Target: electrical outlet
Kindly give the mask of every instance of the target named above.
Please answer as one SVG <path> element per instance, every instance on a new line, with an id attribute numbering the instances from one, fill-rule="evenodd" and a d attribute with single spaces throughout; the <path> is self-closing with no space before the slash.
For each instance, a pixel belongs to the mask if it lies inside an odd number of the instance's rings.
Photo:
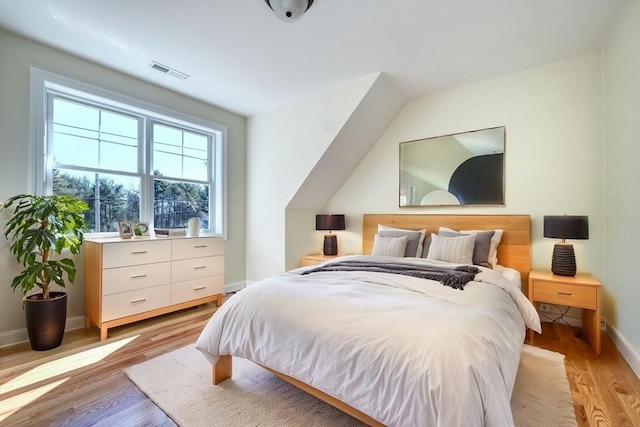
<path id="1" fill-rule="evenodd" d="M 549 304 L 543 303 L 538 305 L 540 306 L 539 307 L 540 311 L 545 312 L 550 312 L 550 308 Z"/>
<path id="2" fill-rule="evenodd" d="M 601 318 L 600 323 L 600 328 L 602 331 L 606 331 L 607 329 L 607 325 L 606 320 L 605 318 Z"/>

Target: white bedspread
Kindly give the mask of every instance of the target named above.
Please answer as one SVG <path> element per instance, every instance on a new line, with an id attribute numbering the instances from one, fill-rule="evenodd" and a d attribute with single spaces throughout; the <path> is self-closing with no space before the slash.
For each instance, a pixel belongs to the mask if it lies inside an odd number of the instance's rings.
<path id="1" fill-rule="evenodd" d="M 389 426 L 513 426 L 509 402 L 515 380 L 525 333 L 525 325 L 540 332 L 540 320 L 534 308 L 515 285 L 498 272 L 482 268 L 482 272 L 462 290 L 455 290 L 434 281 L 386 273 L 346 272 L 328 272 L 300 275 L 300 269 L 255 283 L 233 296 L 214 314 L 197 341 L 197 346 L 213 364 L 220 355 L 230 354 L 250 360 L 296 378 L 341 400 Z M 413 258 L 403 258 L 407 262 L 447 264 Z M 399 262 L 398 258 L 366 257 L 378 261 Z"/>

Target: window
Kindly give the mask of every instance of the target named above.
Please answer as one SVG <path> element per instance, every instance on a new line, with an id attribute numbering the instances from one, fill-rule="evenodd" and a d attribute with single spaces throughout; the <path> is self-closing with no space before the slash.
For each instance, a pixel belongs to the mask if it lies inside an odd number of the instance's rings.
<path id="1" fill-rule="evenodd" d="M 43 110 L 32 109 L 33 132 L 39 160 L 37 178 L 39 194 L 62 194 L 75 196 L 87 201 L 90 208 L 85 217 L 91 232 L 117 232 L 119 221 L 145 221 L 162 228 L 186 228 L 189 218 L 196 216 L 201 220 L 202 228 L 214 234 L 224 235 L 226 231 L 224 213 L 223 146 L 227 128 L 99 89 L 36 69 L 32 69 L 32 105 L 43 105 Z"/>

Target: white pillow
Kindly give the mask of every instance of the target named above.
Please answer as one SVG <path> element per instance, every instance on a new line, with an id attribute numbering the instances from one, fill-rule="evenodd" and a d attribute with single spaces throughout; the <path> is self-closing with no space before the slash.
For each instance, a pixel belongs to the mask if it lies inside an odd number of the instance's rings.
<path id="1" fill-rule="evenodd" d="M 448 237 L 432 234 L 431 237 L 431 244 L 427 259 L 432 260 L 444 261 L 453 263 L 471 265 L 473 264 L 472 258 L 475 240 L 475 234 L 470 234 L 465 236 L 453 237 Z"/>
<path id="2" fill-rule="evenodd" d="M 418 230 L 412 230 L 396 228 L 383 225 L 379 223 L 378 227 L 378 231 L 382 231 L 384 230 L 389 231 L 404 232 L 413 234 L 414 233 L 420 233 L 420 237 L 417 245 L 415 253 L 407 254 L 407 256 L 416 257 L 421 257 L 423 250 L 423 246 L 427 230 L 426 229 Z M 410 246 L 410 242 L 408 242 L 407 246 Z"/>
<path id="3" fill-rule="evenodd" d="M 499 265 L 494 265 L 494 271 L 501 273 L 505 277 L 519 290 L 521 290 L 522 286 L 521 276 L 520 272 L 514 269 L 506 267 Z"/>
<path id="4" fill-rule="evenodd" d="M 371 255 L 374 256 L 380 256 L 403 257 L 408 240 L 408 236 L 396 237 L 383 237 L 377 234 L 374 237 L 374 243 Z"/>
<path id="5" fill-rule="evenodd" d="M 491 243 L 489 253 L 488 260 L 492 267 L 498 264 L 497 252 L 497 248 L 500 243 L 503 233 L 503 229 L 494 229 L 494 234 L 491 239 Z M 487 230 L 460 230 L 457 232 L 464 233 L 473 233 L 483 231 L 489 231 Z M 453 232 L 457 231 L 446 227 L 440 227 L 439 230 Z"/>

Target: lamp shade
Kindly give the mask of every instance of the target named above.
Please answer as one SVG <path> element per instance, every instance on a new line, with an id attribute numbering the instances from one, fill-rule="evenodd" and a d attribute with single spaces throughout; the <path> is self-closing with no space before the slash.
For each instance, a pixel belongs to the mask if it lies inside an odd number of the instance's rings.
<path id="1" fill-rule="evenodd" d="M 588 216 L 573 216 L 563 215 L 561 216 L 544 216 L 544 227 L 543 236 L 549 238 L 570 239 L 589 239 L 588 220 Z"/>
<path id="2" fill-rule="evenodd" d="M 341 214 L 335 215 L 320 214 L 316 216 L 316 230 L 326 230 L 330 231 L 337 230 L 345 230 L 345 215 Z"/>

